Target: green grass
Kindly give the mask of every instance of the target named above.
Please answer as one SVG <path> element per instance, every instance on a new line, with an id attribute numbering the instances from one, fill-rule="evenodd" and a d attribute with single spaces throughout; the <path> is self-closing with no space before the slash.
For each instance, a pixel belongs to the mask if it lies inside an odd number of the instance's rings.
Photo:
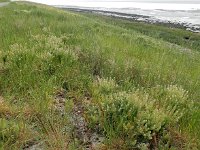
<path id="1" fill-rule="evenodd" d="M 0 4 L 2 2 L 9 2 L 11 0 L 0 0 Z"/>
<path id="2" fill-rule="evenodd" d="M 199 33 L 196 33 L 196 34 L 189 31 L 186 31 L 182 29 L 179 29 L 175 27 L 172 26 L 174 25 L 166 25 L 168 24 L 161 26 L 162 25 L 149 24 L 141 22 L 127 20 L 123 20 L 118 18 L 113 18 L 111 19 L 110 17 L 102 16 L 101 19 L 110 24 L 111 24 L 122 27 L 127 29 L 134 30 L 141 33 L 146 35 L 157 39 L 161 39 L 167 42 L 173 43 L 189 49 L 193 49 L 199 51 L 200 51 L 200 47 L 199 42 L 200 38 Z M 92 17 L 98 19 L 99 17 L 99 16 L 94 14 L 88 13 L 83 13 L 89 17 L 91 16 Z"/>
<path id="3" fill-rule="evenodd" d="M 105 137 L 104 141 L 100 146 L 104 149 L 143 149 L 147 148 L 170 149 L 198 149 L 200 136 L 199 120 L 200 114 L 199 108 L 200 90 L 200 56 L 199 49 L 200 35 L 179 29 L 171 29 L 166 27 L 133 22 L 90 14 L 69 12 L 41 5 L 20 2 L 12 3 L 5 7 L 0 8 L 0 109 L 0 148 L 5 149 L 18 149 L 39 141 L 43 141 L 42 146 L 46 149 L 77 149 L 85 146 L 76 135 L 76 129 L 70 119 L 73 113 L 73 107 L 80 103 L 84 109 L 83 115 L 92 133 L 96 132 Z M 61 95 L 65 100 L 64 115 L 61 115 L 56 99 Z M 184 36 L 189 36 L 190 40 L 185 41 Z"/>

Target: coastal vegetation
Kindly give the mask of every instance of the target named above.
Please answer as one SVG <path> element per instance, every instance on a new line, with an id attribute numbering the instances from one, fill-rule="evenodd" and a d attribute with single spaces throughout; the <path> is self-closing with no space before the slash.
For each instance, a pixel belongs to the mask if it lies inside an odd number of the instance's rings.
<path id="1" fill-rule="evenodd" d="M 200 137 L 200 101 L 200 35 L 181 29 L 135 22 L 86 13 L 76 13 L 42 5 L 25 2 L 13 2 L 8 5 L 0 8 L 0 149 L 30 149 L 34 147 L 42 149 L 120 149 L 124 150 L 131 149 L 167 149 L 199 149 Z"/>
<path id="2" fill-rule="evenodd" d="M 191 49 L 189 48 L 194 49 L 198 51 L 200 51 L 200 44 L 199 42 L 200 38 L 199 34 L 195 34 L 189 31 L 184 30 L 182 30 L 186 28 L 180 25 L 182 24 L 176 25 L 178 24 L 168 23 L 159 24 L 153 23 L 149 24 L 147 23 L 135 21 L 133 21 L 130 19 L 120 19 L 116 17 L 112 18 L 104 16 L 100 18 L 104 20 L 104 21 L 110 24 L 116 25 L 122 27 L 122 28 L 131 29 L 146 35 L 157 39 L 161 39 L 168 42 L 179 45 L 186 48 Z M 86 15 L 89 17 L 90 16 L 99 18 L 98 17 L 100 16 L 90 13 L 83 13 Z M 182 28 L 183 29 L 178 29 L 178 28 Z"/>
<path id="3" fill-rule="evenodd" d="M 11 0 L 0 0 L 0 2 L 9 2 Z"/>

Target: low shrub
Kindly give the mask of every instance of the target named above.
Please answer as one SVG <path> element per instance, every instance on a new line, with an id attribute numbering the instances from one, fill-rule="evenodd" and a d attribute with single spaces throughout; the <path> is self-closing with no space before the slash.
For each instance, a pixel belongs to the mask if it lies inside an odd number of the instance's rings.
<path id="1" fill-rule="evenodd" d="M 160 88 L 163 92 L 160 101 L 153 98 L 152 93 L 148 94 L 144 89 L 136 90 L 131 92 L 127 92 L 119 91 L 114 90 L 117 86 L 113 79 L 98 79 L 98 81 L 95 81 L 95 87 L 101 96 L 98 101 L 86 105 L 87 111 L 86 117 L 91 129 L 94 129 L 101 134 L 107 137 L 108 141 L 112 142 L 117 139 L 120 141 L 117 145 L 121 142 L 121 149 L 131 149 L 135 148 L 144 149 L 163 147 L 170 146 L 169 134 L 167 131 L 170 126 L 176 124 L 184 115 L 187 107 L 186 103 L 188 102 L 187 92 L 180 87 L 174 86 L 169 86 L 165 88 Z"/>

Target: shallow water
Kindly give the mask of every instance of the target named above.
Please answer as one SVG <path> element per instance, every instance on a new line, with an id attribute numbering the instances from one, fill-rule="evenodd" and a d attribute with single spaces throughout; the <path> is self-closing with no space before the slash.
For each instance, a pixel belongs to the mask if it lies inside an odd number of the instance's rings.
<path id="1" fill-rule="evenodd" d="M 152 21 L 168 22 L 169 21 L 176 24 L 179 23 L 179 24 L 183 24 L 189 29 L 196 30 L 194 31 L 200 32 L 200 0 L 50 0 L 52 1 L 44 0 L 33 0 L 31 1 L 39 2 L 51 5 L 55 5 L 63 7 L 71 7 L 96 10 L 110 11 L 128 14 L 136 14 L 145 16 L 149 16 Z"/>
<path id="2" fill-rule="evenodd" d="M 51 5 L 66 5 L 70 6 L 89 7 L 94 7 L 113 8 L 132 8 L 151 9 L 156 9 L 175 10 L 187 10 L 200 9 L 200 0 L 50 0 L 52 1 L 46 0 L 27 0 L 36 2 L 43 3 Z"/>
<path id="3" fill-rule="evenodd" d="M 199 31 L 200 27 L 200 10 L 160 10 L 153 10 L 129 8 L 124 9 L 122 8 L 100 8 L 97 10 L 102 10 L 114 12 L 118 12 L 128 14 L 136 14 L 138 15 L 149 16 L 149 20 L 163 22 L 171 22 L 177 24 L 177 23 L 182 24 L 189 28 L 197 28 L 195 29 Z"/>

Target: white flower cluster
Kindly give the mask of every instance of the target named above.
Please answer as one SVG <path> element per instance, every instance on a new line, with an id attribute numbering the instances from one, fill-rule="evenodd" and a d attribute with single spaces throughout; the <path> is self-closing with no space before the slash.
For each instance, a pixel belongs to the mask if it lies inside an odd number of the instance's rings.
<path id="1" fill-rule="evenodd" d="M 25 45 L 17 44 L 17 43 L 10 46 L 10 50 L 5 53 L 6 57 L 7 55 L 8 66 L 17 65 L 19 68 L 19 65 L 23 65 L 25 60 L 32 55 L 36 55 L 33 53 L 35 52 L 31 50 L 33 49 L 28 49 L 25 43 Z"/>
<path id="2" fill-rule="evenodd" d="M 188 91 L 184 90 L 182 87 L 175 85 L 170 85 L 164 89 L 166 95 L 164 99 L 163 97 L 163 103 L 165 107 L 166 108 L 168 113 L 171 117 L 171 119 L 177 121 L 187 112 L 188 108 L 190 108 L 193 104 L 193 102 L 188 100 L 189 96 L 188 95 Z"/>
<path id="3" fill-rule="evenodd" d="M 97 77 L 97 79 L 94 83 L 93 86 L 97 89 L 99 93 L 104 94 L 108 94 L 115 91 L 116 90 L 118 86 L 114 79 L 110 78 L 103 78 Z"/>
<path id="4" fill-rule="evenodd" d="M 67 38 L 69 37 L 65 36 L 58 37 L 52 34 L 48 35 L 43 34 L 41 35 L 32 36 L 32 37 L 36 44 L 35 43 L 34 49 L 40 52 L 42 58 L 46 56 L 44 55 L 50 56 L 50 54 L 55 54 L 69 55 L 75 60 L 79 59 L 78 58 L 78 55 L 74 50 L 69 48 L 70 47 L 63 42 L 69 39 Z M 50 29 L 43 29 L 48 31 Z"/>
<path id="5" fill-rule="evenodd" d="M 166 90 L 167 93 L 169 98 L 171 99 L 176 98 L 182 101 L 182 102 L 186 102 L 184 101 L 187 100 L 188 96 L 188 91 L 184 90 L 183 88 L 176 85 L 171 85 L 167 87 Z"/>
<path id="6" fill-rule="evenodd" d="M 70 62 L 77 61 L 78 57 L 78 52 L 66 44 L 67 39 L 69 37 L 65 36 L 58 37 L 49 33 L 48 34 L 44 34 L 32 36 L 31 37 L 29 42 L 23 44 L 18 44 L 18 43 L 11 45 L 8 51 L 4 52 L 3 56 L 0 57 L 3 60 L 2 58 L 5 57 L 7 62 L 4 66 L 5 67 L 11 67 L 23 69 L 31 67 L 30 63 L 32 66 L 33 70 L 55 70 L 55 68 L 59 68 L 60 65 L 67 61 Z M 48 31 L 50 29 L 44 29 Z"/>

